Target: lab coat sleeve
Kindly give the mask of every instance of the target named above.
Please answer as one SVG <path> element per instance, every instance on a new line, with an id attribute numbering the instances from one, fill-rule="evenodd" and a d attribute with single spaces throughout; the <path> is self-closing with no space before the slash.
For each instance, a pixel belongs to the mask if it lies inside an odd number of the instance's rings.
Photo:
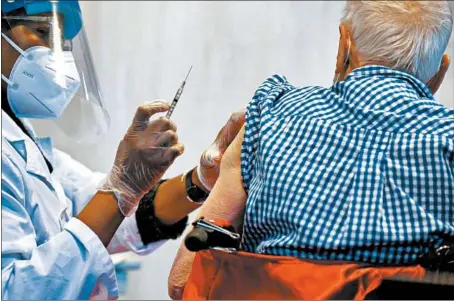
<path id="1" fill-rule="evenodd" d="M 92 230 L 76 218 L 71 218 L 62 231 L 45 241 L 39 242 L 40 238 L 36 234 L 26 202 L 27 198 L 33 197 L 33 191 L 26 190 L 21 172 L 8 157 L 2 153 L 2 186 L 1 190 L 2 212 L 2 299 L 13 299 L 17 300 L 26 299 L 88 299 L 93 291 L 98 281 L 101 281 L 109 299 L 117 297 L 118 293 L 114 266 L 108 253 L 102 243 Z"/>
<path id="2" fill-rule="evenodd" d="M 57 178 L 63 187 L 65 194 L 72 203 L 73 215 L 77 216 L 91 199 L 106 177 L 106 174 L 92 171 L 69 155 L 57 149 L 54 149 L 53 176 Z"/>
<path id="3" fill-rule="evenodd" d="M 66 195 L 72 202 L 74 215 L 77 215 L 85 206 L 92 197 L 100 185 L 105 180 L 106 175 L 98 172 L 93 172 L 67 154 L 54 148 L 54 174 L 59 180 L 62 185 Z M 117 231 L 107 249 L 111 253 L 118 253 L 128 251 L 132 251 L 141 255 L 149 254 L 164 244 L 167 241 L 160 241 L 144 245 L 141 238 L 138 230 L 135 213 L 125 219 Z"/>

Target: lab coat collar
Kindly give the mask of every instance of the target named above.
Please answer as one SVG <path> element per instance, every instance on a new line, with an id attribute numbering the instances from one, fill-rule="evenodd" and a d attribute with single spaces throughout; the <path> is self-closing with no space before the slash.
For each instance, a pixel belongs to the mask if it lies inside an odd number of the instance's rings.
<path id="1" fill-rule="evenodd" d="M 13 120 L 11 117 L 2 110 L 2 137 L 8 141 L 26 162 L 26 167 L 27 171 L 33 173 L 46 179 L 51 184 L 50 174 L 44 160 L 36 160 L 41 157 L 40 150 L 51 164 L 54 164 L 53 155 L 53 147 L 51 137 L 37 137 L 30 122 L 24 119 L 20 119 L 30 136 L 29 138 Z M 38 146 L 38 150 L 36 146 Z"/>

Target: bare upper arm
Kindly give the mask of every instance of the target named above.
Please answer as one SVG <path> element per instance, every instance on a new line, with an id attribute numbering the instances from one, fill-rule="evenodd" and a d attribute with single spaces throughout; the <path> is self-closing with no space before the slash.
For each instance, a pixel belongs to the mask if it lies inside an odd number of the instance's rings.
<path id="1" fill-rule="evenodd" d="M 223 156 L 221 163 L 220 176 L 208 198 L 202 207 L 196 219 L 202 216 L 208 219 L 218 219 L 225 220 L 231 223 L 234 227 L 238 228 L 243 223 L 244 210 L 247 196 L 242 184 L 241 169 L 241 149 L 244 133 L 244 126 L 235 139 L 228 148 Z M 192 268 L 192 264 L 195 254 L 188 251 L 182 242 L 172 267 L 169 277 L 169 294 L 172 299 L 181 299 L 184 287 L 189 277 Z"/>
<path id="2" fill-rule="evenodd" d="M 221 162 L 220 176 L 209 197 L 201 209 L 199 216 L 212 219 L 222 219 L 228 221 L 237 226 L 238 222 L 242 221 L 244 208 L 246 201 L 246 193 L 242 184 L 241 169 L 241 146 L 244 134 L 244 126 L 235 139 L 226 151 Z"/>

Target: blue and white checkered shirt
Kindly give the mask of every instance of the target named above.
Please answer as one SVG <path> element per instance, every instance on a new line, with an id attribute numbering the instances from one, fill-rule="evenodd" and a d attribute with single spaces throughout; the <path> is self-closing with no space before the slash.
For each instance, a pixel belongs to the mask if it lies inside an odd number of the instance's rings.
<path id="1" fill-rule="evenodd" d="M 440 245 L 442 236 L 454 237 L 454 111 L 436 102 L 427 86 L 409 74 L 379 66 L 368 66 L 354 70 L 345 80 L 329 88 L 315 87 L 295 88 L 283 77 L 275 75 L 264 82 L 256 92 L 247 109 L 245 133 L 241 157 L 243 183 L 248 194 L 243 233 L 243 249 L 250 252 L 291 256 L 309 259 L 340 260 L 389 264 L 405 264 L 414 262 L 432 246 Z"/>

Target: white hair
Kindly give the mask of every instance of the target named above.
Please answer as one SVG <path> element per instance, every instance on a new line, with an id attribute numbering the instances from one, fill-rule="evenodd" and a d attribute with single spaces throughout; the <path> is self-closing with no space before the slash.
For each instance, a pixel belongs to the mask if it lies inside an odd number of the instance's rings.
<path id="1" fill-rule="evenodd" d="M 347 1 L 342 22 L 349 27 L 358 52 L 362 59 L 367 63 L 386 64 L 393 68 L 411 73 L 424 82 L 428 82 L 436 73 L 439 69 L 441 60 L 451 35 L 453 24 L 452 13 L 448 1 Z"/>

